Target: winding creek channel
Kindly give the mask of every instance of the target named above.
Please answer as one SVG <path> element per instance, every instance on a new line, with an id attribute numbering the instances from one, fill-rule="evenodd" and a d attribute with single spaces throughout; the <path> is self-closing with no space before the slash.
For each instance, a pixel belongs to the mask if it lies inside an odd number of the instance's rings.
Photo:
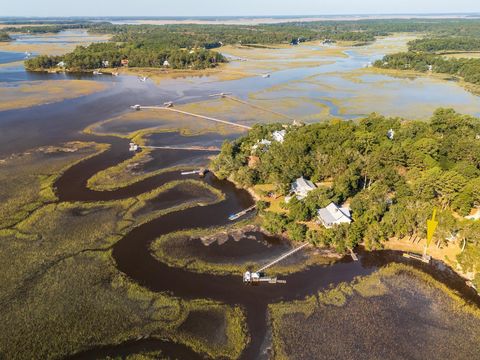
<path id="1" fill-rule="evenodd" d="M 313 266 L 305 270 L 284 277 L 288 283 L 280 285 L 244 286 L 241 275 L 217 275 L 190 272 L 181 268 L 170 267 L 154 258 L 149 247 L 157 237 L 173 232 L 194 228 L 207 228 L 228 224 L 227 215 L 252 205 L 253 200 L 247 191 L 235 187 L 231 182 L 218 180 L 214 175 L 210 174 L 203 180 L 225 194 L 225 200 L 212 205 L 191 208 L 167 214 L 135 228 L 114 246 L 113 253 L 118 269 L 135 281 L 153 291 L 160 292 L 170 292 L 176 296 L 189 299 L 208 298 L 232 305 L 240 305 L 245 309 L 251 341 L 242 354 L 243 359 L 262 358 L 268 326 L 267 321 L 267 307 L 269 303 L 301 299 L 333 284 L 352 280 L 357 276 L 370 274 L 380 267 L 392 262 L 406 262 L 401 254 L 393 251 L 359 252 L 360 261 L 354 262 L 348 256 L 331 265 Z M 116 200 L 138 195 L 173 180 L 184 179 L 178 172 L 166 172 L 117 190 L 100 192 L 86 188 L 87 180 L 96 173 L 132 156 L 126 150 L 129 141 L 117 138 L 104 137 L 99 139 L 110 144 L 109 150 L 73 166 L 60 177 L 55 184 L 59 201 L 99 201 Z M 106 356 L 124 355 L 144 349 L 161 349 L 165 354 L 185 358 L 198 358 L 199 356 L 181 345 L 153 339 L 142 339 L 116 346 L 96 348 L 76 355 L 75 358 L 88 358 Z M 414 266 L 426 272 L 462 294 L 467 299 L 480 305 L 478 298 L 472 289 L 468 288 L 462 279 L 451 270 L 441 264 L 427 265 L 415 262 L 409 262 Z"/>

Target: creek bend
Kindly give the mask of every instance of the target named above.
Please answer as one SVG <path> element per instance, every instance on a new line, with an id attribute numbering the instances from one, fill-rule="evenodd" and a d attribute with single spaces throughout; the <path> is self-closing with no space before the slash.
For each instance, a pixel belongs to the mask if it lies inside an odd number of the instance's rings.
<path id="1" fill-rule="evenodd" d="M 156 238 L 174 232 L 196 228 L 206 228 L 222 226 L 228 223 L 228 214 L 236 212 L 253 204 L 253 200 L 247 191 L 236 187 L 232 182 L 217 179 L 213 174 L 208 174 L 203 181 L 225 194 L 225 199 L 217 203 L 205 206 L 198 206 L 169 213 L 132 229 L 129 233 L 114 245 L 112 254 L 118 269 L 140 285 L 157 292 L 169 292 L 176 296 L 187 299 L 208 298 L 227 304 L 242 306 L 246 313 L 248 330 L 251 340 L 242 355 L 243 359 L 261 358 L 265 356 L 262 352 L 263 343 L 267 332 L 267 307 L 269 303 L 298 299 L 302 299 L 332 285 L 352 280 L 357 276 L 368 275 L 380 267 L 393 262 L 407 262 L 398 251 L 383 251 L 367 252 L 359 249 L 359 261 L 355 262 L 348 257 L 343 258 L 331 265 L 317 265 L 284 277 L 288 283 L 280 285 L 246 286 L 242 283 L 241 275 L 216 275 L 188 271 L 184 269 L 169 266 L 157 260 L 151 253 L 150 246 Z M 96 141 L 110 144 L 109 149 L 70 168 L 54 183 L 59 201 L 75 202 L 119 200 L 144 193 L 171 181 L 194 177 L 181 176 L 179 171 L 168 171 L 145 179 L 128 186 L 111 191 L 95 191 L 87 187 L 87 180 L 98 172 L 127 159 L 133 155 L 127 151 L 128 140 L 112 137 L 95 137 Z M 173 344 L 169 342 L 151 339 L 144 339 L 113 346 L 100 347 L 75 355 L 75 359 L 127 354 L 143 349 L 160 349 L 167 354 L 197 359 L 198 355 L 184 346 Z M 450 269 L 444 266 L 428 266 L 420 263 L 408 262 L 460 293 L 468 300 L 480 306 L 480 301 L 472 289 L 468 288 L 460 277 Z"/>

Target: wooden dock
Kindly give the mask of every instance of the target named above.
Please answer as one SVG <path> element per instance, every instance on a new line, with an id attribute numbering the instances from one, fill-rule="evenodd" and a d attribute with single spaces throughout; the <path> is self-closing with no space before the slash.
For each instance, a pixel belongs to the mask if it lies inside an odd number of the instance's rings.
<path id="1" fill-rule="evenodd" d="M 410 258 L 416 260 L 421 261 L 428 264 L 431 260 L 431 256 L 427 255 L 423 255 L 412 253 L 403 253 L 403 257 L 408 258 Z"/>
<path id="2" fill-rule="evenodd" d="M 297 252 L 309 244 L 307 243 L 305 243 L 293 249 L 276 259 L 268 264 L 257 270 L 257 273 L 259 273 L 263 271 L 286 258 L 292 255 Z"/>
<path id="3" fill-rule="evenodd" d="M 220 148 L 216 147 L 211 147 L 193 146 L 187 147 L 167 146 L 142 146 L 143 148 L 154 149 L 175 150 L 182 150 L 197 151 L 201 151 L 220 152 L 221 150 Z"/>
<path id="4" fill-rule="evenodd" d="M 354 251 L 350 248 L 348 248 L 350 252 L 350 254 L 352 258 L 354 261 L 358 261 L 358 257 Z"/>
<path id="5" fill-rule="evenodd" d="M 231 215 L 227 218 L 231 221 L 233 221 L 245 215 L 249 212 L 255 209 L 256 207 L 256 205 L 252 205 L 252 206 L 239 212 Z"/>
<path id="6" fill-rule="evenodd" d="M 236 123 L 229 121 L 211 117 L 193 113 L 173 108 L 174 107 L 160 106 L 140 106 L 139 109 L 143 109 L 164 110 L 179 113 L 181 114 L 190 116 L 207 120 L 219 123 L 237 127 L 248 130 L 252 129 L 250 128 L 252 127 L 245 125 Z"/>

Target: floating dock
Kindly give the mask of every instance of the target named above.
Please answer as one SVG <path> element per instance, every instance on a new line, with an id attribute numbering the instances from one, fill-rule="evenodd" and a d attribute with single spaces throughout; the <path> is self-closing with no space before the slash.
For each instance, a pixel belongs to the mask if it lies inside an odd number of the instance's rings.
<path id="1" fill-rule="evenodd" d="M 255 209 L 256 207 L 256 205 L 254 205 L 250 207 L 235 214 L 230 215 L 228 218 L 228 220 L 233 221 L 245 215 L 249 212 Z"/>
<path id="2" fill-rule="evenodd" d="M 287 282 L 284 280 L 280 280 L 275 277 L 268 277 L 263 271 L 297 252 L 309 244 L 305 243 L 289 251 L 273 261 L 264 266 L 258 270 L 254 272 L 246 271 L 243 276 L 243 282 L 247 284 L 257 284 L 262 282 L 266 282 L 270 284 L 274 284 L 281 283 L 283 284 Z"/>

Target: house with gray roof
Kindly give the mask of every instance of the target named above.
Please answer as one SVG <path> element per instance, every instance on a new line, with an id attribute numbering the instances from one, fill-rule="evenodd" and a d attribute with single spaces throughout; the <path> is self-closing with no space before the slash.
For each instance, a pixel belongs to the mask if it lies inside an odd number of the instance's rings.
<path id="1" fill-rule="evenodd" d="M 306 179 L 302 176 L 294 181 L 291 186 L 291 193 L 295 194 L 296 198 L 300 200 L 304 199 L 310 191 L 311 191 L 317 188 L 316 187 L 311 181 Z"/>
<path id="2" fill-rule="evenodd" d="M 352 221 L 350 211 L 347 207 L 340 207 L 336 205 L 336 204 L 332 202 L 324 208 L 320 208 L 317 212 L 319 222 L 326 228 L 331 228 L 336 225 L 344 223 L 351 223 Z"/>

